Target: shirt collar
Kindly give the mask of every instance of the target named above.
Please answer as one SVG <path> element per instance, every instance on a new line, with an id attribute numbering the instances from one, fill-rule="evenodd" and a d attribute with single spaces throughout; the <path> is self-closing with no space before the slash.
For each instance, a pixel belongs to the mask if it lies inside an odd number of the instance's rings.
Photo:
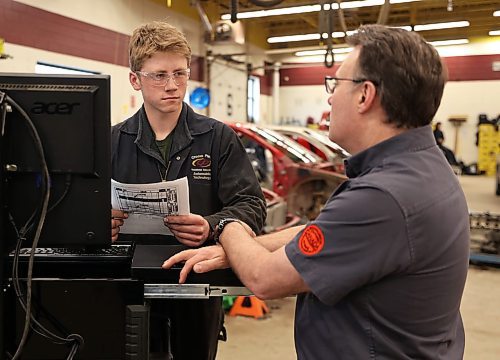
<path id="1" fill-rule="evenodd" d="M 411 129 L 381 142 L 349 158 L 345 161 L 346 175 L 350 178 L 355 178 L 375 167 L 382 165 L 385 160 L 389 157 L 403 153 L 409 153 L 429 148 L 436 145 L 433 135 L 431 125 L 427 126 Z"/>

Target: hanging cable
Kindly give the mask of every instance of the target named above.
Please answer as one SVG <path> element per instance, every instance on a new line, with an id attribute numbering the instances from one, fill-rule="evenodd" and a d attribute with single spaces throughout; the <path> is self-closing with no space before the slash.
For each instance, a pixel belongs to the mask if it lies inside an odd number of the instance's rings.
<path id="1" fill-rule="evenodd" d="M 34 138 L 37 151 L 41 163 L 42 181 L 42 201 L 39 218 L 34 237 L 28 265 L 26 304 L 26 313 L 24 326 L 20 342 L 16 351 L 13 357 L 13 360 L 20 358 L 22 352 L 28 336 L 31 320 L 32 283 L 32 279 L 35 249 L 39 240 L 45 219 L 50 195 L 50 189 L 49 185 L 50 179 L 48 168 L 45 157 L 43 147 L 36 128 L 27 114 L 18 104 L 7 95 L 6 98 L 9 103 L 25 118 L 29 126 L 31 136 Z M 24 238 L 24 234 L 21 233 L 21 238 Z M 26 231 L 26 225 L 23 230 Z"/>
<path id="2" fill-rule="evenodd" d="M 329 68 L 333 67 L 334 63 L 333 44 L 333 30 L 334 32 L 333 22 L 334 10 L 332 6 L 330 6 L 330 10 L 327 12 L 323 6 L 322 11 L 326 11 L 325 12 L 327 27 L 327 46 L 325 55 L 324 62 L 325 67 Z"/>
<path id="3" fill-rule="evenodd" d="M 231 19 L 230 19 L 232 23 L 236 23 L 237 22 L 238 4 L 238 0 L 231 0 Z"/>
<path id="4" fill-rule="evenodd" d="M 340 25 L 342 31 L 346 34 L 348 30 L 347 31 L 347 26 L 345 20 L 343 8 L 341 6 L 341 0 L 337 0 L 338 8 L 339 21 Z"/>
<path id="5" fill-rule="evenodd" d="M 387 22 L 390 11 L 390 0 L 385 0 L 385 1 L 380 10 L 379 15 L 377 22 L 377 24 L 381 25 L 385 25 Z"/>
<path id="6" fill-rule="evenodd" d="M 16 234 L 17 242 L 13 261 L 12 274 L 13 284 L 17 298 L 26 315 L 22 335 L 15 353 L 12 357 L 12 360 L 19 359 L 24 349 L 30 329 L 58 344 L 71 344 L 71 349 L 66 359 L 72 360 L 77 353 L 79 348 L 83 345 L 83 338 L 77 334 L 71 334 L 64 338 L 57 335 L 45 328 L 32 314 L 32 282 L 33 274 L 34 256 L 45 220 L 48 211 L 49 211 L 58 205 L 66 195 L 71 183 L 71 177 L 66 177 L 66 188 L 62 195 L 53 205 L 49 210 L 48 206 L 50 195 L 50 177 L 42 143 L 36 128 L 34 124 L 22 107 L 6 94 L 0 92 L 1 98 L 5 98 L 8 103 L 18 111 L 27 122 L 29 131 L 35 145 L 41 166 L 41 188 L 42 192 L 41 201 L 37 208 L 23 227 L 19 231 L 10 213 L 9 218 Z M 38 214 L 38 219 L 31 249 L 28 265 L 28 270 L 26 278 L 26 300 L 25 302 L 19 279 L 19 256 L 21 245 L 25 241 L 27 233 L 35 223 L 35 219 Z M 2 105 L 2 112 L 5 111 Z"/>

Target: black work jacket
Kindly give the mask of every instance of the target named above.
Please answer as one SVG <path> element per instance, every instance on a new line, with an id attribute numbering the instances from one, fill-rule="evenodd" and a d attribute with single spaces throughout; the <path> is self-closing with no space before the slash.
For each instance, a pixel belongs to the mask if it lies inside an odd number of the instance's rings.
<path id="1" fill-rule="evenodd" d="M 112 177 L 117 181 L 125 183 L 152 183 L 164 180 L 173 180 L 187 176 L 189 185 L 190 207 L 191 213 L 202 215 L 214 229 L 220 219 L 230 217 L 239 219 L 250 225 L 255 232 L 259 233 L 264 224 L 266 216 L 266 206 L 262 192 L 244 148 L 235 132 L 220 121 L 195 113 L 185 102 L 173 134 L 173 138 L 168 161 L 164 161 L 155 142 L 155 136 L 148 121 L 144 107 L 127 120 L 112 127 Z"/>

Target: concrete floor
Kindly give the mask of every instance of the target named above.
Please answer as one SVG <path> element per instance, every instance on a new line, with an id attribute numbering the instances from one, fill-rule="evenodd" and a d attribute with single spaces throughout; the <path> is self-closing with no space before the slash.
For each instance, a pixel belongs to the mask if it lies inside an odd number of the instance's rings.
<path id="1" fill-rule="evenodd" d="M 295 304 L 295 298 L 291 297 L 282 299 L 265 302 L 271 310 L 267 317 L 261 320 L 239 316 L 235 317 L 226 316 L 226 326 L 228 333 L 228 342 L 219 342 L 218 360 L 273 360 L 277 359 L 281 360 L 296 359 L 293 336 L 293 327 Z M 495 360 L 500 359 L 500 269 L 471 266 L 469 271 L 461 308 L 466 334 L 466 346 L 464 360 Z M 470 211 L 488 211 L 492 213 L 500 213 L 500 197 L 494 195 L 495 184 L 493 177 L 473 176 L 461 176 L 460 181 L 466 195 Z"/>

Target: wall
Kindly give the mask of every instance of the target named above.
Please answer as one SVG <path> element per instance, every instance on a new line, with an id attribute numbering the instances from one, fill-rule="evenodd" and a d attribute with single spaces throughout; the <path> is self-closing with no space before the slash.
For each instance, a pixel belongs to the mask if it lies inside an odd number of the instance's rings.
<path id="1" fill-rule="evenodd" d="M 446 84 L 441 104 L 434 121 L 440 121 L 445 135 L 445 145 L 454 150 L 456 130 L 448 120 L 450 117 L 463 116 L 467 117 L 468 121 L 458 129 L 458 136 L 457 157 L 467 164 L 477 162 L 476 127 L 479 114 L 484 113 L 491 119 L 500 115 L 500 72 L 492 70 L 492 61 L 500 61 L 500 39 L 494 37 L 488 41 L 473 43 L 466 45 L 437 48 L 449 69 L 450 81 Z M 328 96 L 324 89 L 323 80 L 325 75 L 334 75 L 340 63 L 336 63 L 332 69 L 325 68 L 321 63 L 299 64 L 292 65 L 288 63 L 288 68 L 284 66 L 280 76 L 280 117 L 275 123 L 283 123 L 292 122 L 304 124 L 307 117 L 311 116 L 318 121 L 323 111 L 329 111 Z M 284 61 L 292 60 L 285 57 Z"/>
<path id="2" fill-rule="evenodd" d="M 0 61 L 0 72 L 34 72 L 37 61 L 94 71 L 111 76 L 111 118 L 114 125 L 136 112 L 142 103 L 141 93 L 133 90 L 128 81 L 127 50 L 128 37 L 137 25 L 151 20 L 166 19 L 185 33 L 195 55 L 200 54 L 202 43 L 199 25 L 191 19 L 170 11 L 164 6 L 158 5 L 148 0 L 78 0 L 69 2 L 62 0 L 46 0 L 42 2 L 34 0 L 1 0 L 0 5 L 4 16 L 11 16 L 7 19 L 3 19 L 4 28 L 0 23 L 0 36 L 6 40 L 4 52 L 14 58 Z M 103 33 L 112 39 L 86 39 L 85 36 L 97 32 Z M 201 83 L 190 80 L 188 89 L 193 89 Z M 15 16 L 19 16 L 19 30 L 12 26 L 13 21 L 17 23 Z M 115 51 L 119 48 L 120 54 L 109 58 L 110 52 Z M 99 44 L 99 40 L 108 42 L 103 45 Z M 16 43 L 11 43 L 8 39 L 16 39 Z M 28 46 L 18 45 L 18 43 L 30 44 Z M 111 30 L 106 32 L 99 29 Z M 38 28 L 39 33 L 33 31 Z M 53 36 L 46 35 L 53 32 Z M 47 51 L 52 48 L 56 51 Z M 64 33 L 65 26 L 68 30 Z"/>
<path id="3" fill-rule="evenodd" d="M 441 104 L 435 116 L 434 121 L 440 121 L 445 135 L 445 145 L 454 150 L 456 130 L 448 120 L 450 117 L 463 116 L 467 117 L 467 122 L 460 127 L 458 133 L 458 140 L 457 157 L 467 164 L 477 161 L 477 147 L 475 146 L 478 116 L 484 112 L 490 119 L 500 115 L 500 81 L 451 81 L 446 84 Z M 323 85 L 315 85 L 303 86 L 284 86 L 280 88 L 280 114 L 279 121 L 274 124 L 305 124 L 306 117 L 311 116 L 318 121 L 323 111 L 329 111 L 330 107 L 327 102 L 328 98 Z"/>
<path id="4" fill-rule="evenodd" d="M 142 103 L 141 93 L 133 90 L 128 81 L 127 49 L 129 36 L 135 27 L 147 21 L 165 19 L 178 28 L 186 35 L 193 51 L 192 78 L 188 84 L 188 93 L 198 86 L 204 86 L 204 57 L 208 47 L 204 44 L 202 30 L 197 21 L 174 12 L 149 0 L 75 0 L 70 2 L 62 0 L 46 0 L 42 2 L 34 0 L 0 0 L 0 37 L 5 38 L 4 52 L 13 58 L 0 61 L 0 72 L 34 72 L 37 61 L 98 72 L 111 76 L 111 117 L 113 125 L 135 113 Z M 227 101 L 228 93 L 233 92 L 233 115 L 240 121 L 246 120 L 246 71 L 226 71 L 215 64 L 213 73 L 217 78 L 211 82 L 217 86 L 213 90 L 211 116 L 227 119 Z M 234 49 L 228 48 L 230 52 L 245 52 L 245 48 Z M 207 114 L 207 109 L 197 109 L 198 113 Z M 212 47 L 218 51 L 218 47 Z"/>
<path id="5" fill-rule="evenodd" d="M 0 61 L 0 72 L 26 72 L 31 73 L 35 72 L 35 66 L 37 61 L 41 61 L 53 64 L 61 65 L 99 72 L 103 74 L 111 75 L 111 120 L 113 124 L 121 121 L 135 112 L 142 103 L 142 98 L 140 93 L 134 91 L 128 82 L 128 68 L 111 64 L 76 57 L 7 43 L 5 47 L 5 52 L 14 58 Z"/>
<path id="6" fill-rule="evenodd" d="M 223 61 L 215 61 L 211 67 L 211 76 L 210 85 L 211 93 L 210 116 L 222 121 L 241 122 L 245 122 L 247 118 L 247 76 L 246 71 L 237 66 L 226 63 Z"/>
<path id="7" fill-rule="evenodd" d="M 477 148 L 475 144 L 478 119 L 479 114 L 484 113 L 491 119 L 500 115 L 500 81 L 462 81 L 447 82 L 441 104 L 435 117 L 435 121 L 440 121 L 442 124 L 442 129 L 445 135 L 445 145 L 454 150 L 456 128 L 447 120 L 451 117 L 464 116 L 468 119 L 458 130 L 458 146 L 457 157 L 466 163 L 477 162 Z"/>
<path id="8" fill-rule="evenodd" d="M 305 125 L 307 118 L 311 116 L 315 121 L 319 121 L 323 112 L 325 111 L 329 111 L 330 107 L 327 102 L 328 97 L 324 87 L 316 85 L 314 86 L 284 86 L 280 88 L 280 115 L 278 124 Z"/>

